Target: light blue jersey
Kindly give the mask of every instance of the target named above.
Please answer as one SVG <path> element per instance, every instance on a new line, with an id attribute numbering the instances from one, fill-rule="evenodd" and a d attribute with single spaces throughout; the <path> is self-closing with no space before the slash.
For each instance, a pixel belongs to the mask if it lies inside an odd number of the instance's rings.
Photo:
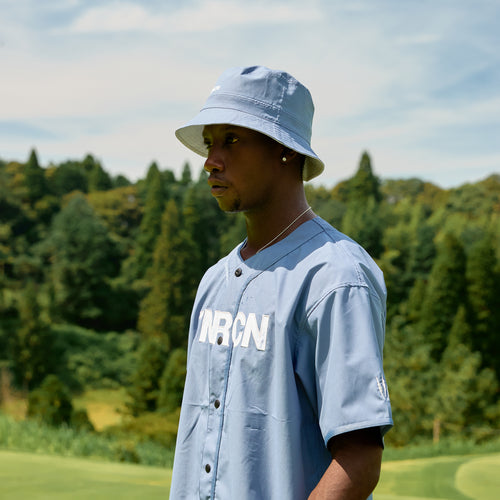
<path id="1" fill-rule="evenodd" d="M 382 366 L 386 291 L 381 271 L 361 247 L 318 217 L 302 225 L 286 238 L 245 261 L 241 258 L 239 246 L 206 273 L 200 284 L 193 311 L 189 336 L 187 373 L 177 440 L 170 499 L 175 500 L 188 499 L 251 500 L 305 500 L 332 461 L 326 446 L 332 436 L 367 427 L 380 427 L 382 436 L 392 425 L 391 409 Z"/>

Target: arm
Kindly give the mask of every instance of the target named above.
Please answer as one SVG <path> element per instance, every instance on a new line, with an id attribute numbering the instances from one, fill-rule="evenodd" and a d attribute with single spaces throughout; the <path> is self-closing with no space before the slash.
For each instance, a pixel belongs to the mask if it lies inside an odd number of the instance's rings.
<path id="1" fill-rule="evenodd" d="M 383 448 L 379 428 L 372 428 L 349 432 L 334 437 L 327 443 L 332 457 L 332 462 L 311 494 L 308 500 L 366 500 L 374 489 L 379 479 Z"/>

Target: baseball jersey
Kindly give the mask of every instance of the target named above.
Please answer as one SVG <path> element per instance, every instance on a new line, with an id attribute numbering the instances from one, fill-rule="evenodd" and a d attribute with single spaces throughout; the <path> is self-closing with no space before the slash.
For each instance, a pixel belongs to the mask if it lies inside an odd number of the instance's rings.
<path id="1" fill-rule="evenodd" d="M 382 366 L 386 293 L 382 272 L 360 246 L 317 216 L 300 226 L 286 238 L 246 260 L 241 257 L 242 244 L 206 272 L 199 286 L 193 310 L 189 335 L 187 372 L 177 439 L 170 496 L 172 500 L 188 499 L 251 500 L 305 500 L 332 461 L 326 445 L 332 436 L 364 428 L 379 427 L 382 435 L 392 426 L 390 402 Z"/>

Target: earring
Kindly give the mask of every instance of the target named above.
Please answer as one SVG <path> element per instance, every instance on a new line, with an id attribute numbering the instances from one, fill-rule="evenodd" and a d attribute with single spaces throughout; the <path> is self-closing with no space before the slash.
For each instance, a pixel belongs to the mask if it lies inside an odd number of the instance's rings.
<path id="1" fill-rule="evenodd" d="M 284 162 L 284 164 L 287 160 L 286 156 L 283 156 L 282 158 L 282 162 Z"/>

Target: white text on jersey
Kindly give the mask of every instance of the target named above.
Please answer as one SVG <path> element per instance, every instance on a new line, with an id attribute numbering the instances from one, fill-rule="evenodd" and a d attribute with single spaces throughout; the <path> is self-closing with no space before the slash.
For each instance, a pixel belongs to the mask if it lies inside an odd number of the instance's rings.
<path id="1" fill-rule="evenodd" d="M 249 347 L 250 339 L 252 337 L 257 349 L 263 351 L 266 349 L 266 344 L 269 321 L 269 315 L 262 315 L 259 327 L 256 314 L 251 312 L 247 315 L 239 311 L 234 319 L 231 312 L 207 309 L 205 309 L 200 312 L 199 320 L 201 325 L 200 327 L 199 342 L 208 342 L 214 345 L 218 338 L 222 337 L 222 345 L 228 346 L 230 338 L 234 346 Z"/>

